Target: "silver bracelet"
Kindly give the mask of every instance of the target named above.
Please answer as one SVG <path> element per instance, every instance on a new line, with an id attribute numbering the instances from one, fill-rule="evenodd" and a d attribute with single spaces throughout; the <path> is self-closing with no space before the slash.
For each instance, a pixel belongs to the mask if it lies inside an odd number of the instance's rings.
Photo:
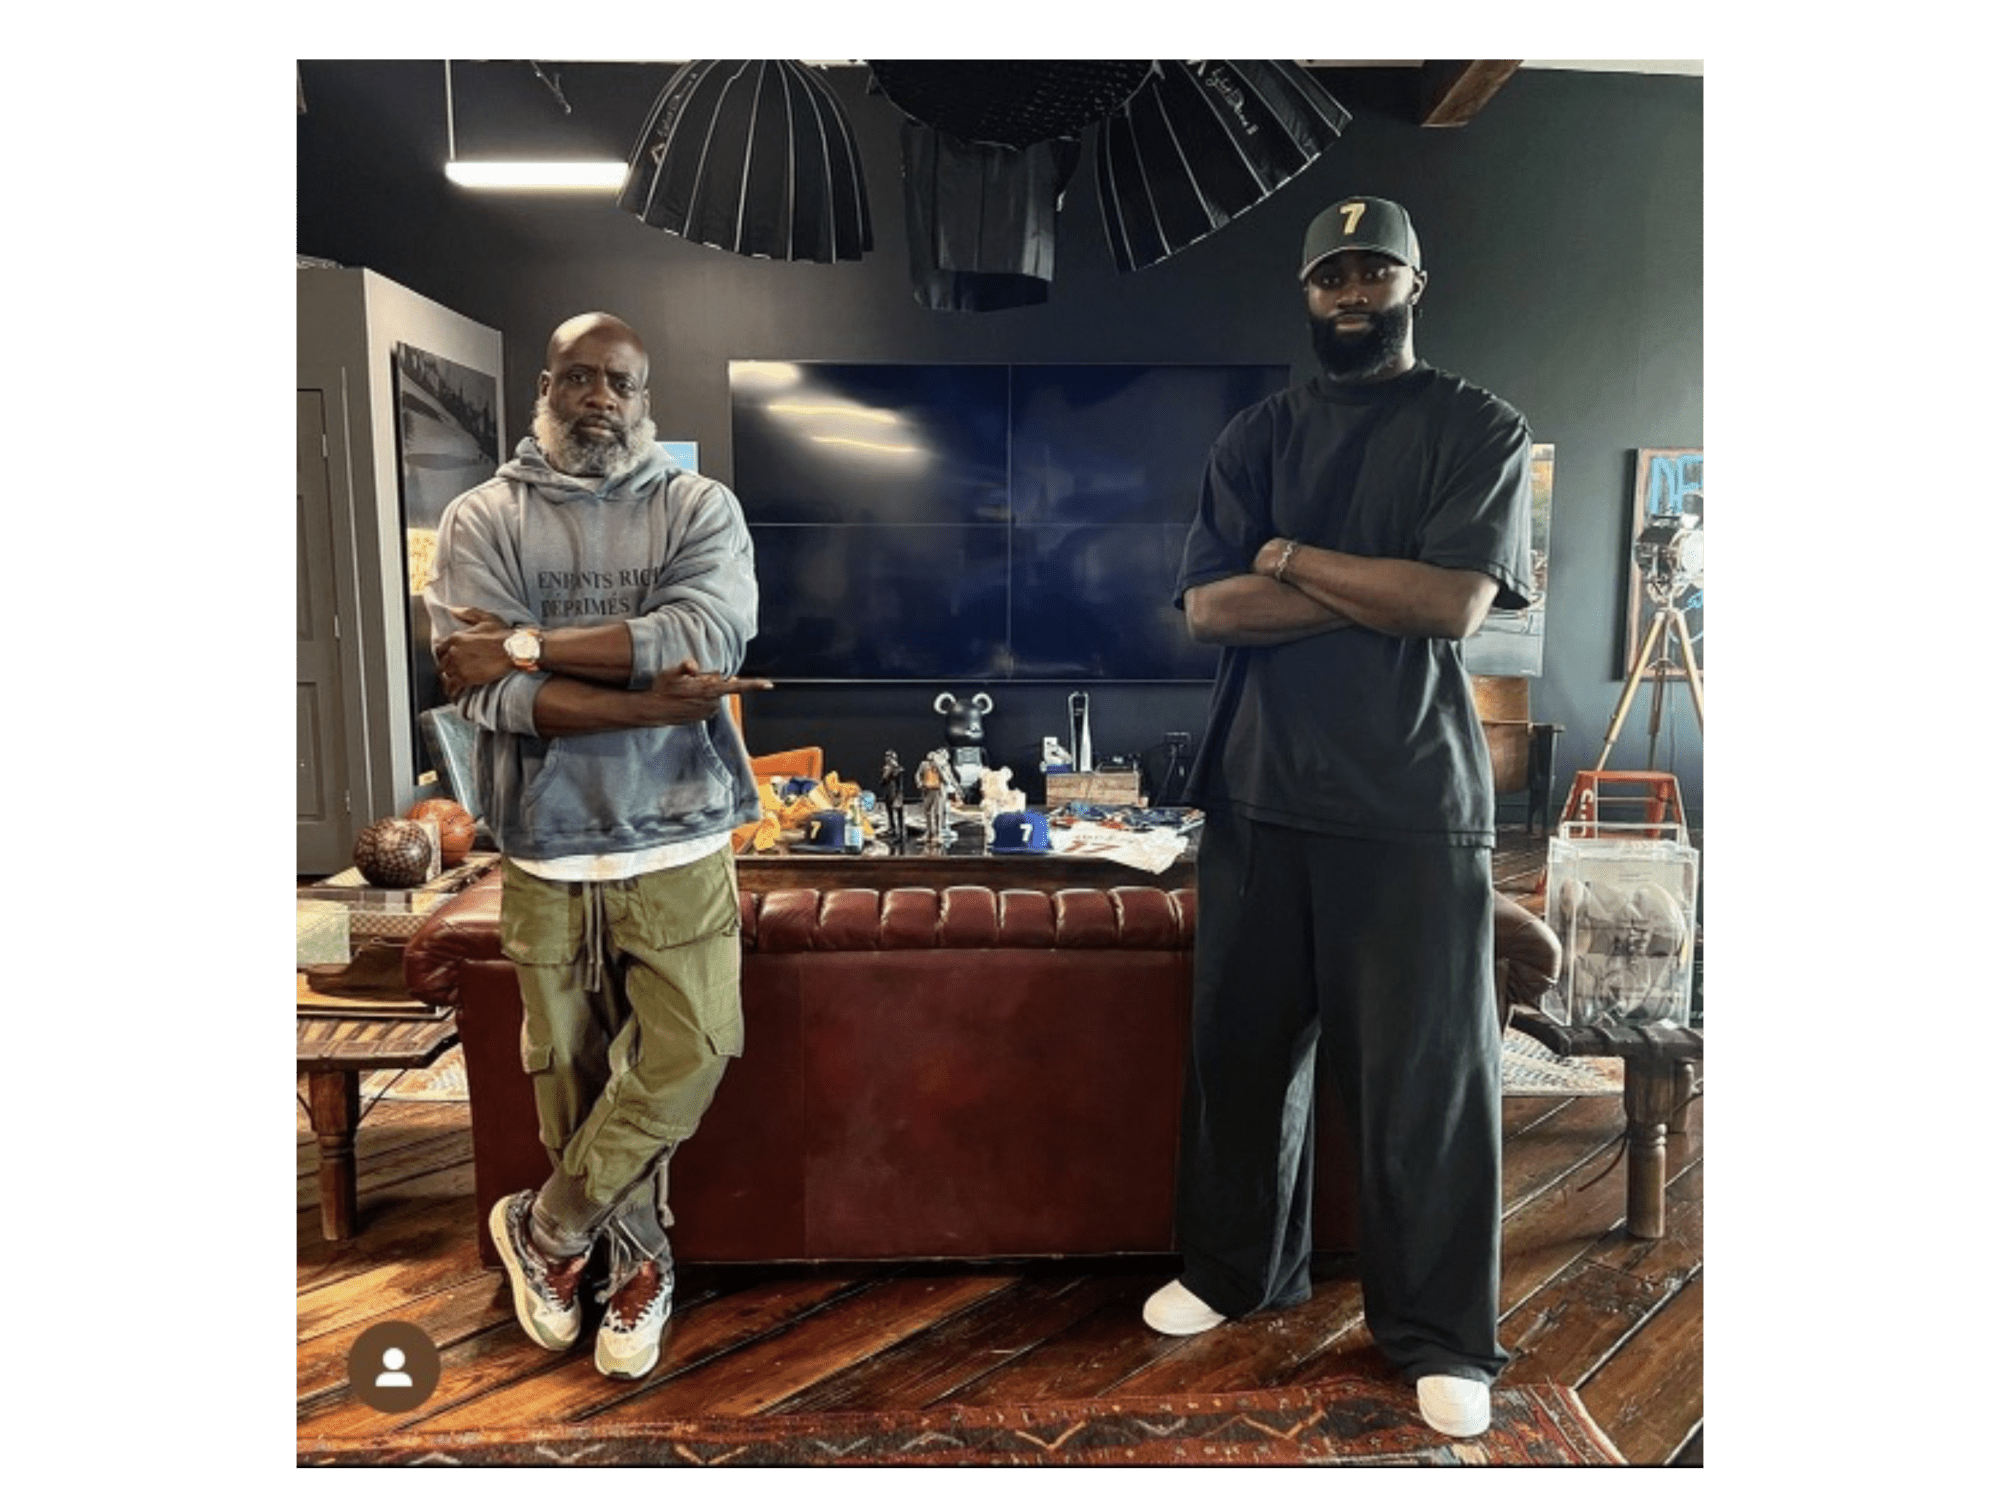
<path id="1" fill-rule="evenodd" d="M 1291 561 L 1299 545 L 1298 540 L 1288 540 L 1272 575 L 1274 581 L 1282 583 L 1286 569 Z"/>

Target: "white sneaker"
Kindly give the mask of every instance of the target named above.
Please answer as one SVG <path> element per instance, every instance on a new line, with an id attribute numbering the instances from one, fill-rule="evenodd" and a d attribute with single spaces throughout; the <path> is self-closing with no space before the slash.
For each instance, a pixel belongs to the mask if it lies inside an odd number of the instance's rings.
<path id="1" fill-rule="evenodd" d="M 671 1314 L 675 1280 L 671 1256 L 655 1260 L 627 1250 L 622 1238 L 613 1231 L 613 1281 L 605 1294 L 607 1307 L 596 1337 L 595 1362 L 598 1371 L 608 1377 L 637 1380 L 649 1373 L 658 1361 L 666 1322 Z"/>
<path id="2" fill-rule="evenodd" d="M 1485 1383 L 1468 1378 L 1445 1375 L 1429 1375 L 1418 1378 L 1417 1385 L 1420 1412 L 1427 1425 L 1449 1437 L 1469 1438 L 1481 1435 L 1490 1426 L 1490 1391 Z"/>
<path id="3" fill-rule="evenodd" d="M 1178 1279 L 1151 1295 L 1143 1309 L 1144 1321 L 1156 1331 L 1172 1335 L 1183 1336 L 1205 1332 L 1223 1323 L 1226 1318 L 1185 1287 Z"/>

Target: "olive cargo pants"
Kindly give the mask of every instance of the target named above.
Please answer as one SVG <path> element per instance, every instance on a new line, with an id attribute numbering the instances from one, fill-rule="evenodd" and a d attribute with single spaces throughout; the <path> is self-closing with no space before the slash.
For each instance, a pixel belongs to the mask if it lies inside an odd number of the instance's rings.
<path id="1" fill-rule="evenodd" d="M 727 848 L 694 863 L 623 880 L 575 882 L 545 880 L 503 861 L 502 949 L 517 968 L 523 1004 L 522 1065 L 532 1076 L 541 1137 L 551 1156 L 553 1173 L 536 1198 L 537 1227 L 575 1254 L 614 1216 L 649 1253 L 663 1253 L 672 1216 L 667 1206 L 666 1163 L 676 1145 L 694 1133 L 731 1058 L 742 1052 L 740 922 L 733 856 Z"/>

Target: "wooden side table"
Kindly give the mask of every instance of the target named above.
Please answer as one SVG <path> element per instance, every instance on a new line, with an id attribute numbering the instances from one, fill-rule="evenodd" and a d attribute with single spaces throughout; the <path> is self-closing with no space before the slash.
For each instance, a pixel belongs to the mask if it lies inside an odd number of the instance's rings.
<path id="1" fill-rule="evenodd" d="M 1516 1009 L 1509 1023 L 1561 1056 L 1615 1056 L 1624 1060 L 1624 1105 L 1627 1118 L 1627 1234 L 1636 1239 L 1659 1239 L 1664 1234 L 1667 1136 L 1691 1098 L 1694 1070 L 1702 1058 L 1703 1034 L 1700 1029 L 1657 1025 L 1564 1027 L 1536 1010 Z"/>
<path id="2" fill-rule="evenodd" d="M 307 1108 L 319 1150 L 318 1180 L 323 1237 L 335 1241 L 353 1237 L 357 1220 L 355 1139 L 360 1117 L 359 1089 L 361 1074 L 378 1069 L 428 1067 L 456 1041 L 456 1019 L 302 1018 L 298 1020 L 298 1069 L 308 1088 Z"/>

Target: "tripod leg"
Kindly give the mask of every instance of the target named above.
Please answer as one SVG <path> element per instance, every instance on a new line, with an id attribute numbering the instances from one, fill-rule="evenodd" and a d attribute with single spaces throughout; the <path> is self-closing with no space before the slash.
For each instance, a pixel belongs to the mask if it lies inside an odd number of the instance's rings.
<path id="1" fill-rule="evenodd" d="M 1650 623 L 1644 640 L 1634 658 L 1634 662 L 1606 733 L 1605 739 L 1594 769 L 1603 770 L 1635 697 L 1639 684 L 1647 672 L 1654 648 L 1661 638 L 1665 625 L 1664 613 L 1656 613 Z"/>
<path id="2" fill-rule="evenodd" d="M 1646 768 L 1649 772 L 1655 768 L 1657 743 L 1661 727 L 1671 664 L 1670 648 L 1663 638 L 1660 658 L 1649 667 L 1653 688 L 1649 720 Z"/>
<path id="3" fill-rule="evenodd" d="M 1698 727 L 1705 733 L 1703 691 L 1700 668 L 1696 661 L 1692 640 L 1682 610 L 1673 609 L 1672 617 L 1681 647 L 1692 704 L 1696 715 Z"/>

